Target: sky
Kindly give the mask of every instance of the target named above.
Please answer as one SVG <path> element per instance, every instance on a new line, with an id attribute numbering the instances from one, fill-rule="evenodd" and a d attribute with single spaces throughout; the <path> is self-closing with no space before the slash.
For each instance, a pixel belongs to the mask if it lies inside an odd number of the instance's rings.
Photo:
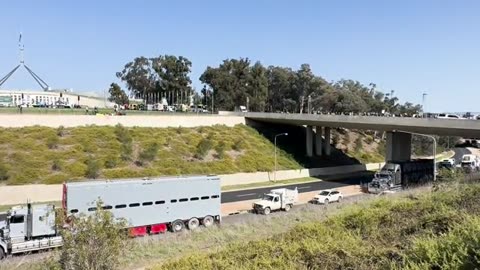
<path id="1" fill-rule="evenodd" d="M 310 64 L 313 72 L 329 81 L 344 79 L 357 80 L 367 85 L 373 81 L 381 91 L 393 92 L 403 102 L 407 101 L 422 104 L 422 93 L 427 93 L 425 109 L 432 112 L 451 111 L 479 111 L 480 91 L 478 81 L 480 71 L 480 1 L 409 0 L 397 1 L 372 0 L 302 1 L 266 0 L 218 1 L 119 1 L 95 1 L 91 0 L 73 1 L 25 1 L 4 0 L 1 5 L 0 30 L 0 78 L 19 63 L 18 40 L 21 31 L 25 49 L 25 63 L 53 88 L 70 88 L 77 92 L 104 92 L 112 82 L 119 82 L 115 75 L 128 62 L 139 56 L 152 57 L 165 54 L 183 55 L 193 62 L 191 77 L 193 86 L 200 90 L 202 85 L 198 79 L 207 66 L 218 66 L 224 59 L 244 57 L 269 65 L 287 66 L 297 70 L 303 62 Z M 25 70 L 20 70 L 3 85 L 1 89 L 40 89 Z"/>

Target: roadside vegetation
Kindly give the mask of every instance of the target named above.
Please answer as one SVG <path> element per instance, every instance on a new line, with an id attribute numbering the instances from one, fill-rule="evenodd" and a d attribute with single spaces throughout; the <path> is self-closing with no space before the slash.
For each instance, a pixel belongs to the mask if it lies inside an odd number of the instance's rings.
<path id="1" fill-rule="evenodd" d="M 140 177 L 147 177 L 167 175 L 210 174 L 225 174 L 243 172 L 272 171 L 274 165 L 274 144 L 254 129 L 244 125 L 238 125 L 234 127 L 219 126 L 191 128 L 128 128 L 118 125 L 114 127 L 102 126 L 90 126 L 70 128 L 52 128 L 36 126 L 32 127 L 0 129 L 0 183 L 15 185 L 35 183 L 56 184 L 69 180 Z M 280 146 L 278 152 L 278 170 L 299 169 L 304 166 Z M 357 154 L 361 162 L 370 162 L 381 158 L 367 158 L 371 155 L 380 156 L 366 141 L 355 152 L 369 151 L 373 153 Z"/>
<path id="2" fill-rule="evenodd" d="M 0 183 L 13 184 L 44 183 L 48 184 L 61 183 L 66 180 L 75 180 L 89 178 L 116 178 L 190 174 L 223 174 L 241 172 L 270 171 L 274 167 L 273 146 L 268 140 L 253 129 L 244 125 L 239 125 L 232 128 L 221 126 L 190 128 L 127 128 L 119 125 L 114 127 L 100 126 L 91 126 L 71 128 L 52 128 L 36 126 L 32 127 L 0 129 Z M 297 169 L 303 167 L 284 151 L 278 150 L 278 169 Z"/>
<path id="3" fill-rule="evenodd" d="M 165 269 L 475 269 L 480 267 L 480 184 L 462 185 L 449 183 L 442 186 L 434 192 L 417 193 L 395 198 L 390 197 L 376 200 L 366 205 L 352 206 L 323 221 L 305 222 L 294 227 L 290 230 L 265 239 L 246 242 L 236 242 L 214 252 L 205 252 L 199 251 L 179 259 L 174 259 L 152 268 L 156 270 Z"/>

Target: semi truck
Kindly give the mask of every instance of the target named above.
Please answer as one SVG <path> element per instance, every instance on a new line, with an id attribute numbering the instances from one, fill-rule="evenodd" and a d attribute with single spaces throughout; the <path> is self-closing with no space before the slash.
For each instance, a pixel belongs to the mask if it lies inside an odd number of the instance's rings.
<path id="1" fill-rule="evenodd" d="M 368 185 L 368 193 L 381 193 L 388 190 L 396 190 L 413 185 L 423 184 L 433 179 L 434 169 L 433 160 L 427 159 L 417 159 L 419 160 L 401 161 L 391 161 L 386 163 L 380 171 L 376 173 L 372 181 Z"/>
<path id="2" fill-rule="evenodd" d="M 289 211 L 298 200 L 298 190 L 295 188 L 294 190 L 283 188 L 273 189 L 268 193 L 263 195 L 263 198 L 259 201 L 255 202 L 252 207 L 254 212 L 258 214 L 262 214 L 267 215 L 273 211 L 280 210 Z"/>
<path id="3" fill-rule="evenodd" d="M 26 205 L 13 207 L 6 212 L 5 219 L 2 223 L 0 220 L 0 260 L 4 258 L 8 255 L 53 248 L 61 246 L 63 242 L 55 223 L 56 212 L 55 211 L 55 206 L 46 204 L 34 205 L 27 203 Z"/>
<path id="4" fill-rule="evenodd" d="M 140 236 L 165 232 L 169 229 L 174 232 L 179 232 L 187 228 L 193 231 L 201 225 L 208 227 L 221 222 L 221 191 L 220 180 L 218 176 L 199 176 L 132 179 L 124 179 L 112 181 L 103 180 L 63 183 L 62 209 L 56 210 L 54 205 L 45 204 L 35 205 L 29 203 L 23 206 L 16 206 L 7 211 L 5 221 L 0 221 L 0 260 L 8 255 L 58 247 L 63 244 L 59 229 L 68 228 L 72 224 L 55 224 L 57 214 L 65 215 L 67 221 L 86 215 L 92 214 L 97 211 L 98 201 L 102 202 L 101 206 L 104 210 L 112 212 L 114 218 L 122 219 L 127 222 L 130 236 Z"/>

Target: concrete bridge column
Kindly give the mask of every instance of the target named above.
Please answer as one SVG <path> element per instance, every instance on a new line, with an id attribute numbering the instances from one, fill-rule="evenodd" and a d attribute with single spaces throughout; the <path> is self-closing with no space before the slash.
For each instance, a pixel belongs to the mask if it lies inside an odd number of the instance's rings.
<path id="1" fill-rule="evenodd" d="M 306 129 L 306 153 L 307 157 L 312 157 L 313 155 L 313 131 L 312 126 L 307 126 Z"/>
<path id="2" fill-rule="evenodd" d="M 324 153 L 326 156 L 330 156 L 331 152 L 331 147 L 330 143 L 331 137 L 331 128 L 329 127 L 325 127 L 324 130 L 324 138 L 325 136 L 324 143 Z"/>
<path id="3" fill-rule="evenodd" d="M 315 138 L 315 153 L 317 156 L 321 156 L 322 154 L 322 127 L 318 126 L 316 127 Z"/>
<path id="4" fill-rule="evenodd" d="M 411 142 L 412 136 L 410 133 L 396 132 L 386 132 L 386 162 L 391 161 L 406 161 L 411 159 Z"/>

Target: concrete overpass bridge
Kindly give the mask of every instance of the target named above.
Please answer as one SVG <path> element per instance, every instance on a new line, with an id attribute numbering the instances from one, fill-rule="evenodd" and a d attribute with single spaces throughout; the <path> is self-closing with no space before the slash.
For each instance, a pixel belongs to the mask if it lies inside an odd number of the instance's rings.
<path id="1" fill-rule="evenodd" d="M 297 114 L 263 113 L 245 113 L 244 116 L 249 121 L 291 125 L 297 125 L 306 126 L 306 150 L 307 156 L 313 156 L 315 150 L 315 155 L 330 155 L 330 137 L 331 128 L 343 128 L 363 130 L 387 131 L 386 156 L 386 161 L 394 160 L 398 161 L 403 160 L 409 160 L 411 157 L 411 133 L 418 133 L 432 135 L 457 136 L 468 138 L 480 138 L 480 120 L 464 120 L 421 118 L 393 117 L 361 116 L 333 115 Z"/>

